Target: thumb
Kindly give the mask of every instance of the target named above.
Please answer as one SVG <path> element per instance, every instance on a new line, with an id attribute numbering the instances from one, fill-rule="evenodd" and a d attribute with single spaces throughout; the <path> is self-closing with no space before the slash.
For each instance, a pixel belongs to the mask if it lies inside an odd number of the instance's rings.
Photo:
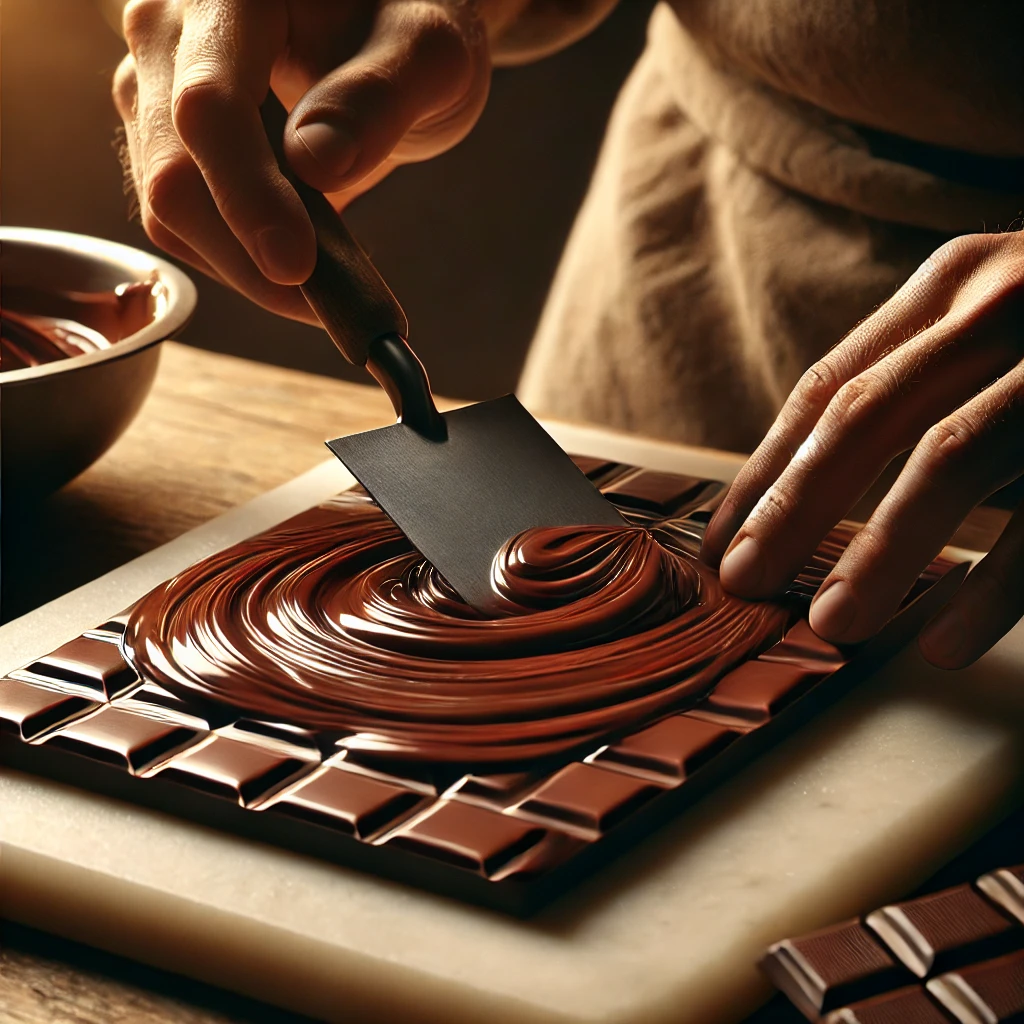
<path id="1" fill-rule="evenodd" d="M 311 87 L 292 109 L 285 134 L 285 153 L 298 176 L 325 193 L 349 188 L 379 168 L 388 158 L 393 163 L 426 159 L 448 149 L 462 139 L 474 125 L 485 103 L 490 79 L 490 62 L 484 29 L 473 5 L 457 0 L 388 0 L 380 5 L 370 36 L 358 54 Z"/>

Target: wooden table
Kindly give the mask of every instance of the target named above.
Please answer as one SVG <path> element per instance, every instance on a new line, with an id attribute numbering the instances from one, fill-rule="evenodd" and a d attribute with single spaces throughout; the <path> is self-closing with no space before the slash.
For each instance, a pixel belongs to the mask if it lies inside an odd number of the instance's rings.
<path id="1" fill-rule="evenodd" d="M 304 374 L 166 343 L 154 392 L 130 430 L 95 466 L 36 510 L 4 517 L 4 616 L 9 619 L 65 592 L 298 475 L 325 459 L 324 438 L 387 424 L 393 416 L 381 390 Z M 216 1024 L 254 1022 L 299 1024 L 299 1017 L 212 988 L 17 926 L 5 925 L 0 933 L 0 1020 L 5 1024 Z M 958 537 L 960 544 L 987 547 L 1007 516 L 997 510 L 982 510 Z M 801 1019 L 777 1004 L 764 1020 Z"/>

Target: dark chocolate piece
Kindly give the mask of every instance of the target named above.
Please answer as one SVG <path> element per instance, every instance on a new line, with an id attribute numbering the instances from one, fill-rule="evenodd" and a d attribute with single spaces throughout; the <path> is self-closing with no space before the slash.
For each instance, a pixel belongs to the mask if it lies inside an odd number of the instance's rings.
<path id="1" fill-rule="evenodd" d="M 479 775 L 467 775 L 458 780 L 444 795 L 450 798 L 502 809 L 508 807 L 525 791 L 532 788 L 545 777 L 540 773 L 527 771 Z"/>
<path id="2" fill-rule="evenodd" d="M 122 708 L 106 705 L 93 715 L 66 725 L 46 742 L 55 747 L 93 759 L 125 768 L 133 774 L 141 774 L 203 738 L 204 734 L 175 722 L 134 713 Z"/>
<path id="3" fill-rule="evenodd" d="M 762 971 L 810 1020 L 817 1020 L 819 1015 L 851 1003 L 859 1002 L 912 981 L 913 977 L 883 947 L 859 921 L 853 920 L 795 939 L 786 939 L 771 946 L 759 964 Z"/>
<path id="4" fill-rule="evenodd" d="M 704 493 L 709 487 L 709 481 L 675 474 L 650 470 L 639 470 L 618 477 L 603 489 L 603 493 L 617 504 L 627 508 L 633 508 L 665 515 L 677 513 Z"/>
<path id="5" fill-rule="evenodd" d="M 0 683 L 0 732 L 12 732 L 24 741 L 33 740 L 52 729 L 95 710 L 99 705 L 83 696 L 70 694 L 11 678 L 1 678 Z"/>
<path id="6" fill-rule="evenodd" d="M 226 722 L 211 722 L 209 715 L 201 712 L 194 702 L 187 701 L 154 683 L 146 682 L 115 701 L 116 706 L 155 717 L 168 716 L 197 728 L 208 729 Z"/>
<path id="7" fill-rule="evenodd" d="M 629 735 L 600 751 L 591 759 L 594 763 L 621 770 L 635 770 L 676 780 L 687 778 L 737 738 L 741 733 L 722 725 L 701 720 L 686 714 L 673 716 Z"/>
<path id="8" fill-rule="evenodd" d="M 987 898 L 1024 926 L 1024 864 L 992 872 L 981 877 L 975 883 L 977 887 Z"/>
<path id="9" fill-rule="evenodd" d="M 800 620 L 786 634 L 783 640 L 760 655 L 758 660 L 795 665 L 813 671 L 833 671 L 845 664 L 848 659 L 838 648 L 818 637 L 811 629 L 806 620 Z"/>
<path id="10" fill-rule="evenodd" d="M 266 805 L 266 810 L 305 819 L 362 839 L 368 838 L 425 803 L 425 797 L 420 793 L 333 765 L 326 766 Z"/>
<path id="11" fill-rule="evenodd" d="M 1020 1024 L 1024 1019 L 1024 949 L 997 959 L 972 965 L 927 981 L 927 990 L 949 1013 L 958 1024 Z"/>
<path id="12" fill-rule="evenodd" d="M 950 1024 L 949 1018 L 923 988 L 915 985 L 878 996 L 835 1011 L 825 1018 L 825 1024 Z"/>
<path id="13" fill-rule="evenodd" d="M 643 780 L 612 772 L 586 763 L 572 763 L 563 768 L 540 787 L 517 808 L 520 812 L 595 833 L 605 833 L 658 793 L 659 787 Z"/>
<path id="14" fill-rule="evenodd" d="M 19 678 L 40 677 L 84 691 L 100 699 L 112 699 L 138 683 L 138 675 L 125 661 L 116 643 L 83 636 L 66 643 L 50 654 L 12 675 Z"/>
<path id="15" fill-rule="evenodd" d="M 231 737 L 215 734 L 209 742 L 176 757 L 155 774 L 162 781 L 171 781 L 237 802 L 243 806 L 253 806 L 312 769 L 317 762 L 303 756 L 304 752 L 296 750 L 289 752 Z"/>
<path id="16" fill-rule="evenodd" d="M 440 801 L 428 813 L 397 829 L 386 841 L 389 846 L 402 848 L 464 868 L 479 874 L 492 875 L 515 858 L 540 842 L 545 837 L 545 830 L 527 822 L 459 801 Z"/>
<path id="17" fill-rule="evenodd" d="M 881 908 L 867 916 L 866 923 L 904 965 L 920 978 L 1003 953 L 1024 941 L 1024 931 L 968 885 L 962 885 L 910 901 Z"/>
<path id="18" fill-rule="evenodd" d="M 724 719 L 734 718 L 753 723 L 766 721 L 794 701 L 829 672 L 824 668 L 807 668 L 802 665 L 768 661 L 759 658 L 745 663 L 722 678 L 707 699 L 694 710 L 698 712 L 706 712 Z"/>

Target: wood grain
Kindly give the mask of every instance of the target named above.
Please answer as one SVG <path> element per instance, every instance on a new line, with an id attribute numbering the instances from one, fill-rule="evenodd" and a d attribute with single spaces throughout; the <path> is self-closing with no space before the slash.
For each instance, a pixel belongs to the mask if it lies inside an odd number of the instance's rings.
<path id="1" fill-rule="evenodd" d="M 338 435 L 392 423 L 392 406 L 378 386 L 363 386 L 165 343 L 156 385 L 137 419 L 112 449 L 83 475 L 35 509 L 7 510 L 3 520 L 2 618 L 7 621 L 79 585 L 288 480 L 331 456 L 323 442 Z"/>

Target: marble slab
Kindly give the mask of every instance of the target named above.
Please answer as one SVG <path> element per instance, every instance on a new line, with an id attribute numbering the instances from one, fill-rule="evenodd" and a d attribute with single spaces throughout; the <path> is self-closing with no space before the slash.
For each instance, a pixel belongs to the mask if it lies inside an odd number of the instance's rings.
<path id="1" fill-rule="evenodd" d="M 1024 630 L 1019 627 L 977 665 L 961 674 L 939 674 L 909 650 L 818 719 L 634 851 L 531 919 L 517 920 L 12 771 L 0 770 L 0 914 L 331 1021 L 662 1022 L 717 1024 L 738 1020 L 769 993 L 753 964 L 768 943 L 898 898 L 1021 800 L 1024 793 Z M 326 464 L 0 630 L 0 674 L 19 666 L 115 613 L 174 571 L 335 493 L 352 481 L 338 464 Z M 730 479 L 742 460 L 556 424 L 551 429 L 566 449 L 701 476 Z"/>

